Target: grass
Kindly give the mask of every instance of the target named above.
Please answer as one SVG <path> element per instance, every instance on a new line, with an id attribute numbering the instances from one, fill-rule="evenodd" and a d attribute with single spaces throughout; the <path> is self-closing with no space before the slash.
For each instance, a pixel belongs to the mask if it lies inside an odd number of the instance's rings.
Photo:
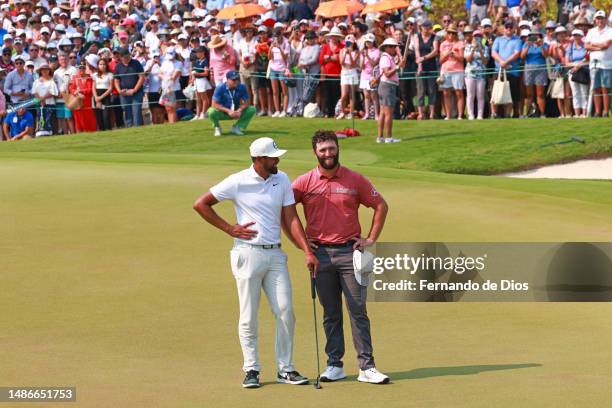
<path id="1" fill-rule="evenodd" d="M 548 164 L 571 161 L 584 157 L 603 157 L 612 155 L 612 127 L 609 119 L 596 119 L 580 120 L 536 119 L 531 120 L 443 121 L 398 121 L 395 125 L 395 135 L 403 139 L 402 143 L 393 146 L 373 145 L 376 130 L 374 121 L 356 121 L 356 127 L 364 136 L 343 141 L 343 154 L 357 154 L 358 163 L 392 168 L 466 174 L 495 174 L 531 168 Z M 14 152 L 31 153 L 56 153 L 63 158 L 70 158 L 70 153 L 82 153 L 71 157 L 111 160 L 117 160 L 111 157 L 90 156 L 90 154 L 111 153 L 164 154 L 163 158 L 155 157 L 155 161 L 201 164 L 215 162 L 227 162 L 227 155 L 234 152 L 239 159 L 244 152 L 245 140 L 263 136 L 273 136 L 281 146 L 290 150 L 289 158 L 310 161 L 310 150 L 304 135 L 310 135 L 319 128 L 338 130 L 351 125 L 350 121 L 295 119 L 264 119 L 255 119 L 245 138 L 227 137 L 221 142 L 213 137 L 208 122 L 181 123 L 173 126 L 126 129 L 107 134 L 100 133 L 31 141 L 24 143 L 0 144 L 0 156 Z M 540 147 L 545 144 L 568 139 L 574 135 L 586 140 L 585 144 L 575 143 L 546 147 Z M 150 160 L 146 157 L 134 160 Z"/>
<path id="2" fill-rule="evenodd" d="M 260 350 L 265 386 L 257 391 L 240 389 L 242 358 L 236 332 L 238 306 L 227 254 L 231 238 L 205 224 L 190 208 L 195 198 L 212 184 L 250 163 L 245 150 L 254 136 L 273 135 L 289 152 L 279 164 L 292 178 L 314 166 L 307 138 L 317 126 L 340 127 L 339 123 L 288 119 L 273 122 L 256 120 L 248 138 L 213 138 L 209 128 L 200 122 L 109 133 L 0 144 L 0 197 L 5 211 L 0 212 L 0 269 L 3 273 L 0 300 L 0 385 L 76 385 L 78 407 L 170 407 L 309 406 L 330 404 L 339 407 L 362 405 L 396 407 L 447 406 L 463 407 L 562 406 L 605 406 L 612 396 L 609 339 L 612 333 L 611 304 L 499 303 L 455 303 L 451 304 L 369 303 L 375 354 L 380 369 L 391 374 L 394 383 L 380 388 L 354 382 L 357 372 L 348 323 L 346 327 L 348 381 L 325 385 L 323 390 L 274 384 L 274 323 L 264 299 L 260 309 Z M 423 138 L 393 146 L 376 146 L 367 125 L 358 125 L 368 136 L 342 142 L 342 163 L 366 173 L 389 202 L 391 209 L 382 241 L 610 241 L 612 237 L 612 190 L 610 182 L 513 179 L 430 172 L 436 166 L 449 170 L 462 162 L 453 156 L 438 162 L 445 148 L 466 156 L 470 169 L 484 168 L 489 160 L 505 172 L 504 161 L 523 168 L 550 159 L 534 147 L 534 157 L 520 151 L 519 135 L 527 147 L 557 139 L 544 131 L 549 125 L 563 136 L 597 134 L 587 145 L 564 145 L 551 149 L 560 158 L 597 153 L 591 149 L 597 139 L 609 153 L 610 135 L 605 121 L 515 121 L 402 123 L 400 129 Z M 302 255 L 284 241 L 289 260 L 297 320 L 294 357 L 298 370 L 311 377 L 316 375 L 311 300 Z M 226 203 L 218 205 L 219 214 L 233 220 L 233 207 Z M 367 230 L 371 212 L 361 211 L 362 224 Z M 493 149 L 500 137 L 511 142 Z M 478 146 L 489 145 L 488 156 Z M 472 135 L 479 128 L 491 133 Z M 510 132 L 503 125 L 521 127 Z"/>

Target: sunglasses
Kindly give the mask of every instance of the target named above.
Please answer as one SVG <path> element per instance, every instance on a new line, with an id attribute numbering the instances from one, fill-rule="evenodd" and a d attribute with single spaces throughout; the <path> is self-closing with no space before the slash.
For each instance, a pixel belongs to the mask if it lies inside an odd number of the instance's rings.
<path id="1" fill-rule="evenodd" d="M 76 56 L 70 56 L 69 59 L 74 60 L 78 59 L 77 58 Z"/>
<path id="2" fill-rule="evenodd" d="M 37 48 L 30 48 L 30 51 L 34 52 L 35 51 L 39 51 L 39 49 Z"/>
<path id="3" fill-rule="evenodd" d="M 450 20 L 442 20 L 443 23 L 449 23 L 452 21 Z"/>
<path id="4" fill-rule="evenodd" d="M 24 65 L 24 62 L 22 61 L 17 61 L 16 60 L 15 65 Z"/>

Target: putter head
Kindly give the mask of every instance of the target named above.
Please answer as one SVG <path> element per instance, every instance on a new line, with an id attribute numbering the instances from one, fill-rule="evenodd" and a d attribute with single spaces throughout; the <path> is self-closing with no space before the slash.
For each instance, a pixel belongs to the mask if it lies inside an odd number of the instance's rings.
<path id="1" fill-rule="evenodd" d="M 580 143 L 585 144 L 585 140 L 577 136 L 573 136 L 572 139 L 572 140 Z"/>
<path id="2" fill-rule="evenodd" d="M 315 384 L 312 385 L 317 389 L 321 389 L 323 387 L 319 384 L 321 383 L 317 380 L 317 382 L 315 382 Z"/>

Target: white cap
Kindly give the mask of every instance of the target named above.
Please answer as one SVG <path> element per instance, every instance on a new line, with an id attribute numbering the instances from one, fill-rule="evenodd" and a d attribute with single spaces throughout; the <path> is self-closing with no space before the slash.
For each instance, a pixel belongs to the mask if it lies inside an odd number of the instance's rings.
<path id="1" fill-rule="evenodd" d="M 273 27 L 274 28 L 282 28 L 285 26 L 280 22 L 276 22 Z"/>
<path id="2" fill-rule="evenodd" d="M 236 20 L 234 19 L 231 19 L 227 20 L 226 24 L 229 25 L 234 25 L 236 24 Z"/>
<path id="3" fill-rule="evenodd" d="M 276 143 L 272 138 L 266 137 L 261 137 L 252 142 L 250 146 L 250 153 L 251 157 L 279 157 L 286 153 L 286 150 L 279 149 Z"/>
<path id="4" fill-rule="evenodd" d="M 522 37 L 529 36 L 530 34 L 530 30 L 528 29 L 524 29 L 520 31 L 520 37 Z"/>
<path id="5" fill-rule="evenodd" d="M 66 27 L 65 26 L 61 24 L 57 24 L 55 27 L 55 31 L 66 31 Z"/>
<path id="6" fill-rule="evenodd" d="M 16 21 L 27 20 L 27 19 L 26 15 L 22 14 L 21 14 L 16 17 Z"/>
<path id="7" fill-rule="evenodd" d="M 10 34 L 5 34 L 3 37 L 3 41 L 12 40 L 13 40 L 13 36 Z"/>
<path id="8" fill-rule="evenodd" d="M 370 42 L 374 43 L 375 42 L 375 38 L 374 34 L 370 33 L 369 33 L 365 35 L 364 36 L 364 42 Z"/>
<path id="9" fill-rule="evenodd" d="M 79 19 L 80 17 L 80 13 L 77 11 L 73 11 L 70 13 L 70 17 L 71 21 L 73 19 Z"/>
<path id="10" fill-rule="evenodd" d="M 99 61 L 99 56 L 95 54 L 90 54 L 86 56 L 85 59 L 89 65 L 94 66 L 92 67 L 97 67 L 97 65 Z"/>
<path id="11" fill-rule="evenodd" d="M 197 23 L 197 27 L 202 28 L 206 28 L 206 23 L 203 21 L 201 21 Z"/>
<path id="12" fill-rule="evenodd" d="M 182 21 L 180 16 L 176 14 L 175 14 L 171 17 L 170 21 L 173 22 L 180 22 Z"/>
<path id="13" fill-rule="evenodd" d="M 51 17 L 48 15 L 43 15 L 41 18 L 41 22 L 43 23 L 47 23 L 52 21 Z"/>
<path id="14" fill-rule="evenodd" d="M 59 15 L 61 13 L 61 9 L 58 7 L 53 7 L 51 11 L 51 15 L 57 15 L 55 14 Z"/>
<path id="15" fill-rule="evenodd" d="M 157 22 L 159 21 L 157 16 L 155 15 L 153 15 L 149 17 L 148 21 L 153 21 Z"/>
<path id="16" fill-rule="evenodd" d="M 206 16 L 203 20 L 204 23 L 208 23 L 212 20 L 216 18 L 210 14 Z"/>
<path id="17" fill-rule="evenodd" d="M 572 36 L 577 35 L 584 36 L 584 32 L 583 31 L 578 29 L 574 29 L 571 33 Z"/>
<path id="18" fill-rule="evenodd" d="M 266 26 L 264 25 L 260 25 L 258 28 L 258 32 L 268 32 L 268 30 Z"/>
<path id="19" fill-rule="evenodd" d="M 341 22 L 336 25 L 339 27 L 346 27 L 344 28 L 348 27 L 346 23 L 345 22 Z"/>
<path id="20" fill-rule="evenodd" d="M 368 286 L 370 277 L 373 270 L 374 254 L 365 249 L 363 252 L 356 250 L 353 253 L 353 265 L 355 278 L 359 285 L 364 286 Z"/>
<path id="21" fill-rule="evenodd" d="M 518 25 L 520 27 L 524 26 L 531 27 L 531 23 L 529 21 L 525 20 L 521 20 Z"/>
<path id="22" fill-rule="evenodd" d="M 106 2 L 104 9 L 106 9 L 110 7 L 116 7 L 115 3 L 111 1 L 107 1 L 109 2 Z"/>
<path id="23" fill-rule="evenodd" d="M 408 17 L 406 21 L 411 23 L 414 24 L 416 23 L 416 19 L 413 17 Z"/>
<path id="24" fill-rule="evenodd" d="M 100 17 L 98 15 L 94 14 L 90 17 L 90 21 L 97 20 L 95 21 L 100 21 Z"/>
<path id="25" fill-rule="evenodd" d="M 602 17 L 605 18 L 606 16 L 606 12 L 603 10 L 599 10 L 594 14 L 594 18 Z"/>
<path id="26" fill-rule="evenodd" d="M 175 57 L 176 53 L 176 52 L 174 47 L 168 47 L 165 51 L 165 57 L 167 57 L 171 59 Z"/>
<path id="27" fill-rule="evenodd" d="M 551 20 L 547 21 L 547 22 L 545 26 L 546 29 L 555 28 L 557 27 L 557 25 L 554 21 Z"/>
<path id="28" fill-rule="evenodd" d="M 42 27 L 40 31 L 41 34 L 44 33 L 50 34 L 50 31 L 48 27 Z"/>
<path id="29" fill-rule="evenodd" d="M 190 27 L 194 27 L 194 23 L 191 21 L 186 21 L 183 25 L 185 28 Z"/>
<path id="30" fill-rule="evenodd" d="M 489 18 L 485 18 L 481 20 L 481 26 L 492 26 L 492 23 L 490 19 Z"/>
<path id="31" fill-rule="evenodd" d="M 15 33 L 17 37 L 21 36 L 26 34 L 25 30 L 21 29 L 16 29 L 16 33 Z"/>
<path id="32" fill-rule="evenodd" d="M 303 19 L 299 21 L 299 24 L 309 24 L 309 21 L 307 19 Z"/>
<path id="33" fill-rule="evenodd" d="M 34 44 L 38 46 L 39 48 L 44 49 L 46 48 L 46 44 L 43 40 L 39 40 L 34 43 Z"/>
<path id="34" fill-rule="evenodd" d="M 10 5 L 7 3 L 3 4 L 0 7 L 1 10 L 8 9 L 10 9 Z"/>
<path id="35" fill-rule="evenodd" d="M 558 26 L 557 28 L 556 26 L 555 33 L 557 33 L 567 32 L 567 29 L 563 26 Z"/>
<path id="36" fill-rule="evenodd" d="M 188 40 L 188 36 L 185 34 L 184 33 L 180 34 L 177 38 L 179 40 Z"/>
<path id="37" fill-rule="evenodd" d="M 100 24 L 98 23 L 93 23 L 90 25 L 90 29 L 92 30 L 99 31 L 100 29 Z M 57 26 L 56 29 L 57 31 Z"/>

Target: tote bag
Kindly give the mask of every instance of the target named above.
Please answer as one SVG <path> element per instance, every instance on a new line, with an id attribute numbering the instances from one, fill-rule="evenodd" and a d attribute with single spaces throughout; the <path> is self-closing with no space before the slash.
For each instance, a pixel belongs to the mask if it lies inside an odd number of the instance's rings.
<path id="1" fill-rule="evenodd" d="M 548 94 L 551 98 L 556 99 L 564 99 L 565 97 L 564 86 L 564 81 L 563 77 L 558 77 L 556 78 L 550 82 L 548 90 Z"/>
<path id="2" fill-rule="evenodd" d="M 506 71 L 500 68 L 497 79 L 494 82 L 491 95 L 491 103 L 497 105 L 503 105 L 512 103 L 512 99 L 509 81 L 507 79 Z"/>

